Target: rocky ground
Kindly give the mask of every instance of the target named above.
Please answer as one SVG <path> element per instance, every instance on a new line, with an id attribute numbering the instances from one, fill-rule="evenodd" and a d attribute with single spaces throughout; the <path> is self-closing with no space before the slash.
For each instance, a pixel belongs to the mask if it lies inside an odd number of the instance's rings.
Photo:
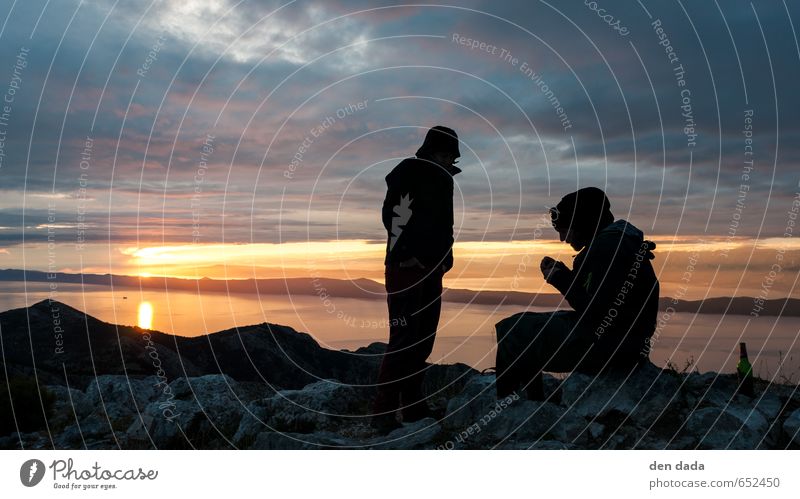
<path id="1" fill-rule="evenodd" d="M 795 385 L 770 384 L 758 379 L 755 399 L 736 394 L 736 375 L 681 373 L 648 365 L 632 375 L 606 375 L 595 378 L 576 373 L 560 378 L 545 376 L 547 392 L 555 395 L 545 402 L 534 402 L 518 397 L 497 401 L 493 375 L 482 375 L 464 364 L 427 366 L 424 388 L 435 416 L 382 435 L 370 428 L 369 418 L 374 382 L 386 344 L 376 343 L 352 352 L 323 348 L 311 336 L 288 327 L 264 323 L 189 338 L 103 322 L 63 303 L 44 301 L 30 307 L 0 313 L 3 355 L 0 365 L 0 386 L 16 387 L 0 394 L 0 448 L 112 449 L 117 448 L 249 448 L 258 449 L 377 448 L 414 449 L 564 448 L 619 449 L 711 448 L 715 449 L 800 448 L 800 396 Z M 37 387 L 44 385 L 47 393 L 37 394 Z M 9 401 L 11 392 L 18 415 Z M 21 427 L 25 433 L 10 433 Z"/>
<path id="2" fill-rule="evenodd" d="M 436 417 L 405 425 L 387 435 L 379 435 L 368 424 L 369 405 L 374 393 L 369 387 L 322 379 L 298 389 L 276 389 L 263 382 L 237 381 L 225 374 L 173 379 L 168 385 L 154 376 L 133 378 L 120 375 L 101 375 L 83 387 L 47 386 L 56 398 L 54 414 L 48 422 L 49 431 L 10 435 L 0 438 L 0 448 L 114 449 L 187 448 L 294 449 L 343 448 L 448 449 L 800 449 L 800 395 L 796 386 L 758 383 L 756 398 L 735 395 L 736 379 L 733 375 L 678 373 L 650 365 L 630 376 L 608 375 L 595 378 L 575 373 L 561 379 L 545 376 L 547 392 L 557 394 L 547 402 L 532 402 L 516 396 L 499 401 L 494 396 L 494 375 L 483 375 L 462 366 L 439 366 L 438 376 L 429 378 L 425 386 Z"/>

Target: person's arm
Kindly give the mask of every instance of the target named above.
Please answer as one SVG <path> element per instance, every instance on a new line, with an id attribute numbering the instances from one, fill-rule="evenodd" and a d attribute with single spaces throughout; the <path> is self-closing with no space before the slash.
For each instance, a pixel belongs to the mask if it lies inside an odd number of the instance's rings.
<path id="1" fill-rule="evenodd" d="M 575 311 L 582 312 L 585 310 L 590 301 L 590 279 L 583 279 L 584 282 L 578 282 L 578 272 L 564 267 L 564 269 L 558 269 L 553 272 L 548 282 L 554 286 L 564 297 L 570 305 Z M 593 275 L 590 272 L 589 276 Z"/>
<path id="2" fill-rule="evenodd" d="M 544 277 L 547 282 L 555 287 L 567 300 L 574 309 L 578 310 L 577 306 L 581 306 L 583 296 L 579 296 L 579 292 L 573 291 L 573 283 L 577 273 L 569 269 L 563 262 L 554 260 L 550 257 L 544 257 L 540 265 Z"/>
<path id="3" fill-rule="evenodd" d="M 445 258 L 441 267 L 444 274 L 448 272 L 452 269 L 453 265 L 453 252 L 452 248 L 451 248 Z"/>
<path id="4" fill-rule="evenodd" d="M 383 203 L 382 212 L 382 218 L 383 224 L 389 234 L 390 240 L 390 246 L 389 250 L 394 260 L 407 267 L 422 266 L 416 258 L 417 254 L 415 246 L 417 240 L 414 236 L 416 221 L 413 210 L 414 196 L 413 188 L 403 175 L 387 176 L 387 193 Z"/>
<path id="5" fill-rule="evenodd" d="M 571 282 L 566 279 L 560 280 L 556 276 L 557 282 L 553 284 L 560 290 L 573 309 L 588 316 L 603 316 L 608 314 L 609 305 L 620 291 L 628 273 L 623 269 L 625 260 L 620 253 L 622 249 L 617 247 L 619 242 L 618 238 L 610 238 L 606 240 L 596 241 L 572 271 Z"/>

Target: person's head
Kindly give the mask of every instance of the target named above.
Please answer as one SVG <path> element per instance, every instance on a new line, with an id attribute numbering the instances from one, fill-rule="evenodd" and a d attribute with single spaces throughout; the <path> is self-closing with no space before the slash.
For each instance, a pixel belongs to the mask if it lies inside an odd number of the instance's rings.
<path id="1" fill-rule="evenodd" d="M 458 136 L 455 131 L 447 127 L 441 126 L 433 126 L 427 133 L 424 141 L 421 147 L 417 150 L 416 155 L 419 158 L 431 161 L 447 169 L 453 167 L 460 156 Z"/>
<path id="2" fill-rule="evenodd" d="M 561 200 L 555 207 L 550 209 L 553 226 L 559 234 L 561 240 L 571 245 L 575 250 L 579 250 L 588 245 L 598 231 L 604 228 L 615 220 L 610 210 L 610 203 L 606 195 L 601 189 L 594 187 L 587 187 L 566 195 Z"/>

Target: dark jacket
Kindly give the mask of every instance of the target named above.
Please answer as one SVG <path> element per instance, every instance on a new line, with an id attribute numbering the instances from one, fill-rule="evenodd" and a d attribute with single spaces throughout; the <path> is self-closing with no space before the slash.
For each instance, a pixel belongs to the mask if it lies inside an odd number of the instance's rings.
<path id="1" fill-rule="evenodd" d="M 448 171 L 430 161 L 417 158 L 407 158 L 396 166 L 386 177 L 387 191 L 382 210 L 382 222 L 387 231 L 387 241 L 385 265 L 393 265 L 415 257 L 428 269 L 443 265 L 449 271 L 453 262 L 452 248 L 454 240 L 453 235 L 453 176 L 462 170 L 455 167 Z"/>
<path id="2" fill-rule="evenodd" d="M 650 339 L 655 329 L 658 310 L 659 284 L 650 260 L 654 258 L 651 250 L 655 248 L 655 243 L 644 240 L 642 231 L 624 220 L 618 220 L 600 230 L 588 246 L 575 256 L 573 269 L 558 271 L 550 281 L 564 296 L 574 310 L 581 314 L 579 323 L 582 334 L 590 334 L 594 342 L 592 357 L 604 363 L 610 360 L 609 366 L 631 365 L 648 359 Z"/>

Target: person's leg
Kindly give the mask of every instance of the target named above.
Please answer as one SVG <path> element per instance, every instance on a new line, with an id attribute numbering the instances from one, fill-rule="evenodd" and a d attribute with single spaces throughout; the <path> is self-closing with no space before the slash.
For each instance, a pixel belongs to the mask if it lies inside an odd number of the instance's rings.
<path id="1" fill-rule="evenodd" d="M 418 314 L 423 274 L 411 269 L 400 269 L 396 267 L 387 267 L 386 278 L 387 301 L 390 321 L 389 341 L 379 370 L 377 382 L 377 395 L 373 409 L 376 414 L 391 413 L 399 408 L 402 385 L 409 374 L 408 366 L 413 353 L 411 349 L 416 342 L 418 326 Z"/>
<path id="2" fill-rule="evenodd" d="M 442 275 L 439 271 L 425 277 L 421 287 L 419 309 L 417 315 L 417 329 L 415 333 L 416 342 L 409 349 L 408 358 L 409 362 L 408 369 L 409 374 L 401 388 L 401 402 L 403 406 L 403 419 L 407 422 L 418 420 L 428 416 L 429 412 L 422 389 L 426 368 L 426 361 L 431 354 L 433 349 L 441 311 Z"/>
<path id="3" fill-rule="evenodd" d="M 584 332 L 577 327 L 577 314 L 573 312 L 558 311 L 549 313 L 522 313 L 505 319 L 497 324 L 498 342 L 497 367 L 497 389 L 499 398 L 507 396 L 521 385 L 530 399 L 540 400 L 544 398 L 542 371 L 565 372 L 572 371 L 579 363 L 592 343 Z M 504 381 L 501 374 L 507 377 Z"/>
<path id="4" fill-rule="evenodd" d="M 520 353 L 525 346 L 522 341 L 522 336 L 517 334 L 508 334 L 517 329 L 516 325 L 526 313 L 519 313 L 502 320 L 495 325 L 497 341 L 497 346 L 495 367 L 496 371 L 496 389 L 498 398 L 504 398 L 510 395 L 520 387 L 520 364 L 519 357 Z"/>

